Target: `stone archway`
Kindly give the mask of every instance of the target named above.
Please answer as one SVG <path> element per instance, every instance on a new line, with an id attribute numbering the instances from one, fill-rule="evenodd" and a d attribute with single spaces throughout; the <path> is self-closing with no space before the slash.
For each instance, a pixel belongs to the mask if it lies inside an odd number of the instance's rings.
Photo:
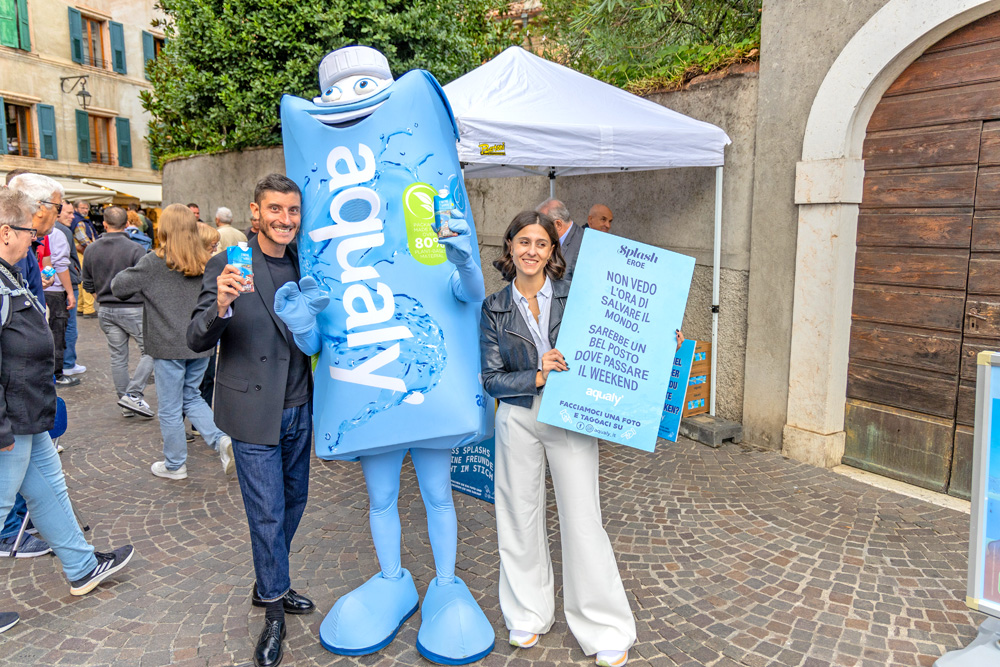
<path id="1" fill-rule="evenodd" d="M 795 198 L 799 210 L 787 418 L 783 433 L 783 453 L 791 458 L 827 468 L 839 464 L 844 452 L 844 417 L 858 212 L 864 176 L 862 147 L 869 118 L 888 86 L 927 48 L 956 29 L 1000 9 L 1000 0 L 954 0 L 932 3 L 921 0 L 890 0 L 858 31 L 837 58 L 816 94 L 806 127 L 801 161 L 797 164 Z"/>

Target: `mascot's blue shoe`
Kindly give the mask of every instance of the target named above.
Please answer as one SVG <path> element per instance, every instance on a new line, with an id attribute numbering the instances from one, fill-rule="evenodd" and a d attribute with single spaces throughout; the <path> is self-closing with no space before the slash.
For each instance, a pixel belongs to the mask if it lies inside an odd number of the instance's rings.
<path id="1" fill-rule="evenodd" d="M 403 568 L 401 578 L 387 581 L 380 573 L 356 589 L 340 597 L 322 623 L 320 629 L 320 641 L 324 648 L 336 654 L 345 655 L 364 655 L 376 652 L 391 642 L 404 622 L 417 611 L 419 599 L 415 585 L 409 572 Z"/>
<path id="2" fill-rule="evenodd" d="M 445 665 L 463 665 L 482 659 L 493 650 L 495 639 L 494 629 L 464 583 L 457 576 L 452 584 L 439 585 L 436 578 L 429 585 L 422 606 L 422 622 L 418 633 L 417 648 L 422 656 L 432 662 Z"/>

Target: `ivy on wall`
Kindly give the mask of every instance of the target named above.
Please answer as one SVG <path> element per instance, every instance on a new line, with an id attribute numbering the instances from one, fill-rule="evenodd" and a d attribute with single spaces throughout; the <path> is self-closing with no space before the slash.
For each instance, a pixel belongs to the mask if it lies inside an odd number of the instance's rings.
<path id="1" fill-rule="evenodd" d="M 544 15 L 532 43 L 544 47 L 547 56 L 597 78 L 640 94 L 659 88 L 674 86 L 702 73 L 733 63 L 756 60 L 759 53 L 762 0 L 544 0 Z"/>

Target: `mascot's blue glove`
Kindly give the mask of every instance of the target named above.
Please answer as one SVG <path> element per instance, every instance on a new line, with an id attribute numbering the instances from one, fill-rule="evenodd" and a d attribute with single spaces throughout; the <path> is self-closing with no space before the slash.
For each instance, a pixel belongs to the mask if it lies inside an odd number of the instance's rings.
<path id="1" fill-rule="evenodd" d="M 448 260 L 457 267 L 451 278 L 451 286 L 454 296 L 464 302 L 482 301 L 485 297 L 485 290 L 483 277 L 480 267 L 473 257 L 472 236 L 468 222 L 462 217 L 453 215 L 449 223 L 450 230 L 458 235 L 437 239 L 444 248 Z"/>
<path id="2" fill-rule="evenodd" d="M 275 314 L 284 322 L 292 334 L 297 345 L 305 354 L 312 355 L 320 350 L 320 337 L 316 324 L 316 317 L 330 302 L 330 296 L 320 288 L 316 280 L 310 276 L 304 276 L 297 285 L 293 281 L 283 285 L 276 291 L 274 305 Z"/>

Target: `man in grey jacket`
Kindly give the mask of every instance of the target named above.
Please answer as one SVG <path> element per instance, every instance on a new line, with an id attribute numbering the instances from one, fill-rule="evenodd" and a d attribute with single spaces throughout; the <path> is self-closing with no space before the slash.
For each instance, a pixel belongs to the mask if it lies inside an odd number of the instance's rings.
<path id="1" fill-rule="evenodd" d="M 146 252 L 140 245 L 131 240 L 124 231 L 127 219 L 125 210 L 114 205 L 105 210 L 105 234 L 86 247 L 82 269 L 84 290 L 94 294 L 98 307 L 98 321 L 107 339 L 111 362 L 112 376 L 123 417 L 143 416 L 151 419 L 155 414 L 144 398 L 144 390 L 153 369 L 153 359 L 145 353 L 143 337 L 143 303 L 140 295 L 126 300 L 117 299 L 111 291 L 111 281 L 121 271 L 136 265 Z M 129 376 L 129 339 L 135 339 L 142 355 L 133 375 Z"/>
<path id="2" fill-rule="evenodd" d="M 567 266 L 562 280 L 571 281 L 582 242 L 583 230 L 580 226 L 574 224 L 564 203 L 556 199 L 548 199 L 536 208 L 536 212 L 547 215 L 553 219 L 560 238 L 561 250 Z"/>

